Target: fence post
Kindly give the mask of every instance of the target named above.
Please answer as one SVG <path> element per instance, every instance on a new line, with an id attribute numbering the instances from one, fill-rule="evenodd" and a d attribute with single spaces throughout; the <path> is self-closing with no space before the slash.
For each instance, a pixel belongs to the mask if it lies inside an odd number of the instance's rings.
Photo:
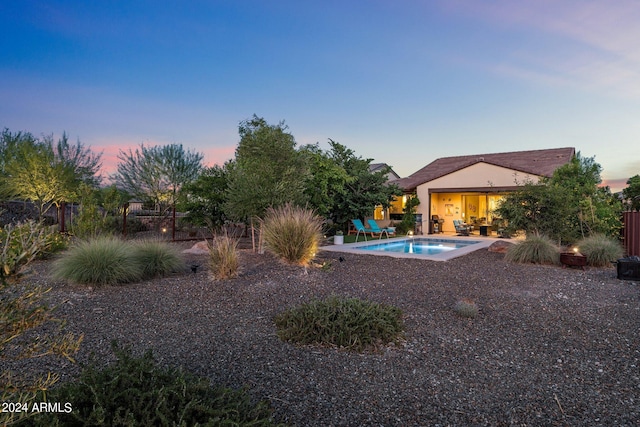
<path id="1" fill-rule="evenodd" d="M 625 211 L 623 214 L 623 239 L 625 250 L 628 256 L 640 256 L 640 211 Z"/>

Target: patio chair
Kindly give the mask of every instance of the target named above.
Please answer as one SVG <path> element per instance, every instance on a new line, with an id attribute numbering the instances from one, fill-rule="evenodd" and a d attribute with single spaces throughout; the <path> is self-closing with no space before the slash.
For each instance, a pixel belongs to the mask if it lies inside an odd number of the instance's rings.
<path id="1" fill-rule="evenodd" d="M 351 221 L 354 227 L 355 227 L 356 235 L 356 243 L 358 240 L 359 234 L 361 233 L 365 236 L 365 241 L 367 240 L 367 236 L 366 238 L 367 233 L 371 233 L 371 230 L 366 228 L 360 219 L 352 219 Z M 348 234 L 352 234 L 353 230 L 350 230 Z"/>
<path id="2" fill-rule="evenodd" d="M 372 219 L 369 219 L 368 222 L 370 228 L 369 229 L 372 236 L 372 237 L 378 234 L 380 239 L 385 232 L 387 235 L 387 239 L 391 235 L 395 235 L 395 227 L 392 227 L 380 228 L 376 221 Z"/>
<path id="3" fill-rule="evenodd" d="M 460 235 L 469 236 L 471 231 L 472 231 L 473 227 L 468 225 L 461 220 L 453 220 L 453 222 L 457 235 Z"/>

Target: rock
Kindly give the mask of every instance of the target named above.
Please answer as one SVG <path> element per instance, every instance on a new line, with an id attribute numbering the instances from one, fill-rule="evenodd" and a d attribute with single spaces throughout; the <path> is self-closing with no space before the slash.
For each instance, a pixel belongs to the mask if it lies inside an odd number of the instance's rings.
<path id="1" fill-rule="evenodd" d="M 502 253 L 506 253 L 509 247 L 513 246 L 513 243 L 507 241 L 501 240 L 493 243 L 489 246 L 488 251 L 491 252 Z"/>
<path id="2" fill-rule="evenodd" d="M 190 249 L 186 249 L 182 251 L 183 253 L 199 255 L 206 254 L 210 253 L 209 252 L 208 245 L 206 241 L 202 241 L 194 244 Z"/>

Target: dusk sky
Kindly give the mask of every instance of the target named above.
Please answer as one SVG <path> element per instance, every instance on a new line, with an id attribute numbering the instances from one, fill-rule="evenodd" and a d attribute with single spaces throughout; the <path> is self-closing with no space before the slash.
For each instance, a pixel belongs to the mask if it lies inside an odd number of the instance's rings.
<path id="1" fill-rule="evenodd" d="M 58 136 L 64 132 L 102 154 L 105 172 L 114 172 L 118 150 L 139 145 L 178 143 L 204 153 L 207 164 L 221 163 L 233 157 L 238 141 L 238 123 L 255 114 L 273 124 L 284 120 L 299 145 L 318 142 L 326 149 L 329 137 L 354 150 L 358 155 L 391 165 L 398 174 L 405 177 L 439 157 L 572 146 L 603 166 L 603 177 L 614 191 L 621 189 L 629 177 L 640 173 L 640 2 L 634 0 L 490 1 L 461 0 L 405 1 L 280 1 L 276 0 L 178 1 L 21 1 L 0 2 L 0 128 Z"/>

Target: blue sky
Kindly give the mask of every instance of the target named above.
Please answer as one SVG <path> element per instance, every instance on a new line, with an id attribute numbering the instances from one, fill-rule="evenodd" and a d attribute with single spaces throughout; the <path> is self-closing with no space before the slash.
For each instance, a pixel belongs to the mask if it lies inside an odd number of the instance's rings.
<path id="1" fill-rule="evenodd" d="M 634 0 L 496 1 L 277 1 L 238 0 L 218 1 L 23 1 L 0 2 L 0 127 L 59 136 L 63 131 L 102 152 L 106 171 L 113 171 L 119 149 L 144 144 L 178 143 L 204 153 L 209 165 L 231 159 L 238 141 L 238 123 L 255 114 L 274 124 L 284 120 L 299 144 L 317 143 L 324 147 L 329 138 L 348 146 L 361 156 L 390 164 L 400 176 L 407 176 L 438 157 L 571 146 L 603 165 L 603 177 L 615 191 L 640 170 L 640 2 Z"/>

